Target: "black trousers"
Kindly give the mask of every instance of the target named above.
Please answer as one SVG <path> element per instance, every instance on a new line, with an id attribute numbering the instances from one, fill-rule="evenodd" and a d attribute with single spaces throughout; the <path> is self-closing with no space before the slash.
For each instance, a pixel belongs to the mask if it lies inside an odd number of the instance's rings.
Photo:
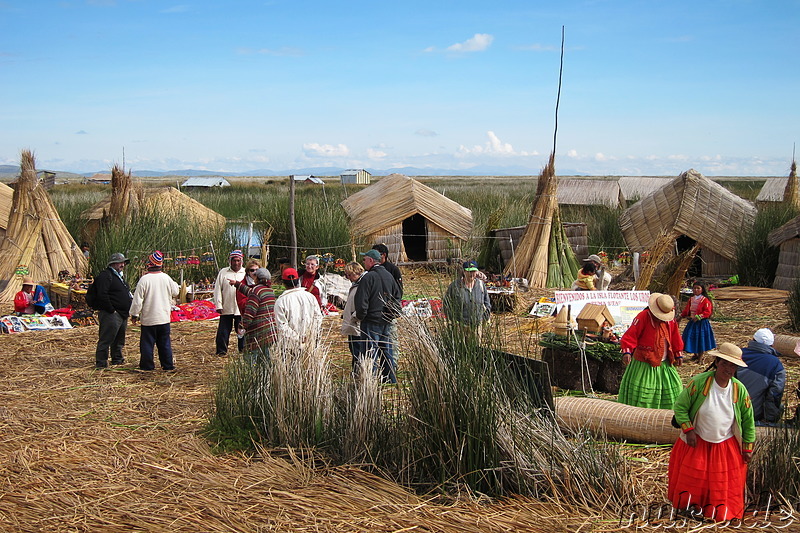
<path id="1" fill-rule="evenodd" d="M 225 355 L 227 354 L 230 335 L 233 330 L 238 330 L 241 323 L 241 315 L 220 315 L 218 327 L 216 335 L 216 355 Z M 237 344 L 239 352 L 242 352 L 244 348 L 244 339 L 239 337 Z"/>
<path id="2" fill-rule="evenodd" d="M 99 325 L 99 337 L 96 349 L 96 360 L 95 365 L 98 367 L 104 367 L 108 366 L 109 350 L 111 357 L 111 364 L 120 364 L 124 363 L 124 359 L 122 351 L 125 343 L 125 338 L 127 326 L 127 318 L 123 318 L 118 312 L 110 313 L 103 310 L 98 311 Z"/>

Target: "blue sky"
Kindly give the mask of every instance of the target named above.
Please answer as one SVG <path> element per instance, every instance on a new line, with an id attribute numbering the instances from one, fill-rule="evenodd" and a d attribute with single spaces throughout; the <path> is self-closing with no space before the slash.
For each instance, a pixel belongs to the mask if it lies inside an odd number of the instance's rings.
<path id="1" fill-rule="evenodd" d="M 675 175 L 692 167 L 707 175 L 786 176 L 799 130 L 800 0 L 742 1 L 643 1 L 625 0 L 326 2 L 310 1 L 0 0 L 0 164 L 18 164 L 20 149 L 34 149 L 38 167 L 78 172 L 106 170 L 123 159 L 131 170 L 201 169 L 234 172 L 330 166 L 376 168 L 487 169 L 486 173 L 537 174 L 552 149 L 562 24 L 567 35 L 556 154 L 557 171 L 604 175 Z"/>

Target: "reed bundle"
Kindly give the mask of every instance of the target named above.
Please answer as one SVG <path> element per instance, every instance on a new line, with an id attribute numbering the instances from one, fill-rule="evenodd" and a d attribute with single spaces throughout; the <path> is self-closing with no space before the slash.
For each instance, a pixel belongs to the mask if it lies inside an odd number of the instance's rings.
<path id="1" fill-rule="evenodd" d="M 672 250 L 675 240 L 679 234 L 674 231 L 663 231 L 650 248 L 641 268 L 639 276 L 636 282 L 637 289 L 644 290 L 648 290 L 654 275 L 659 265 Z"/>
<path id="2" fill-rule="evenodd" d="M 30 276 L 38 283 L 57 279 L 59 271 L 66 270 L 73 274 L 85 274 L 88 266 L 85 258 L 60 218 L 46 190 L 39 184 L 36 174 L 34 157 L 31 151 L 25 149 L 21 155 L 21 176 L 17 181 L 13 196 L 11 213 L 5 236 L 0 243 L 0 287 L 4 287 L 0 295 L 0 302 L 10 302 L 21 288 L 22 276 L 16 275 L 17 268 L 21 266 L 27 267 Z"/>
<path id="3" fill-rule="evenodd" d="M 560 219 L 557 197 L 558 179 L 555 173 L 554 159 L 555 154 L 551 153 L 548 162 L 539 175 L 536 194 L 526 228 L 519 244 L 505 269 L 504 274 L 527 278 L 530 286 L 536 288 L 569 286 L 577 275 L 577 263 Z"/>
<path id="4" fill-rule="evenodd" d="M 785 189 L 783 199 L 783 203 L 793 209 L 800 210 L 800 192 L 798 188 L 797 168 L 796 161 L 793 160 L 791 164 L 791 168 Z"/>

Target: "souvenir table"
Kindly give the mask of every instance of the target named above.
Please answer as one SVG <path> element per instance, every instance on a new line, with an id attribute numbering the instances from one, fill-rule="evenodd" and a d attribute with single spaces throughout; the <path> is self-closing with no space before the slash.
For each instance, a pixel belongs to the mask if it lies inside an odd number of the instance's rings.
<path id="1" fill-rule="evenodd" d="M 72 307 L 86 307 L 85 297 L 86 293 L 86 289 L 73 289 L 68 283 L 52 282 L 47 287 L 48 294 L 55 308 Z"/>

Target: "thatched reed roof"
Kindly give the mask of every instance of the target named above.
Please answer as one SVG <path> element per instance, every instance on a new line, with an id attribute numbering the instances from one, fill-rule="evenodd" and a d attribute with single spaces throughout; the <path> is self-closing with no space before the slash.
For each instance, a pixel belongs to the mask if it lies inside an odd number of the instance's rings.
<path id="1" fill-rule="evenodd" d="M 623 205 L 624 198 L 621 193 L 619 185 L 616 180 L 591 179 L 570 178 L 559 180 L 557 193 L 558 203 L 561 205 L 600 205 L 615 208 Z"/>
<path id="2" fill-rule="evenodd" d="M 779 202 L 783 201 L 786 187 L 789 177 L 777 177 L 775 178 L 766 178 L 765 182 L 760 191 L 756 199 L 756 202 Z"/>
<path id="3" fill-rule="evenodd" d="M 638 201 L 648 196 L 657 190 L 671 182 L 675 178 L 671 177 L 657 177 L 645 176 L 639 177 L 623 176 L 618 179 L 618 183 L 621 193 L 626 201 Z"/>
<path id="4" fill-rule="evenodd" d="M 0 242 L 0 302 L 5 303 L 13 301 L 14 296 L 21 288 L 24 269 L 38 284 L 57 278 L 60 271 L 66 270 L 73 274 L 85 275 L 88 266 L 85 258 L 59 216 L 46 190 L 37 178 L 33 154 L 28 149 L 21 153 L 21 175 L 13 192 L 12 202 L 4 235 Z"/>
<path id="5" fill-rule="evenodd" d="M 4 183 L 0 183 L 0 235 L 3 235 L 8 224 L 13 198 L 13 189 Z"/>
<path id="6" fill-rule="evenodd" d="M 217 226 L 222 227 L 226 222 L 225 217 L 200 203 L 173 187 L 161 187 L 159 188 L 135 189 L 136 201 L 128 204 L 136 203 L 136 211 L 154 209 L 165 215 L 185 216 L 194 223 L 203 226 Z M 86 221 L 84 236 L 90 242 L 102 222 L 111 212 L 113 196 L 109 196 L 93 205 L 81 214 L 80 218 Z"/>
<path id="7" fill-rule="evenodd" d="M 768 244 L 775 247 L 792 238 L 800 237 L 800 216 L 797 216 L 774 230 L 768 234 Z"/>
<path id="8" fill-rule="evenodd" d="M 619 222 L 626 244 L 632 251 L 641 252 L 647 250 L 665 233 L 675 231 L 701 243 L 706 248 L 728 259 L 735 259 L 737 235 L 744 228 L 751 227 L 755 218 L 756 210 L 754 206 L 696 171 L 691 169 L 632 206 L 621 215 Z"/>
<path id="9" fill-rule="evenodd" d="M 412 178 L 399 174 L 393 174 L 383 178 L 348 198 L 341 203 L 351 221 L 351 231 L 356 235 L 370 236 L 384 228 L 398 224 L 408 217 L 418 213 L 454 236 L 466 241 L 472 229 L 473 222 L 472 211 Z"/>

